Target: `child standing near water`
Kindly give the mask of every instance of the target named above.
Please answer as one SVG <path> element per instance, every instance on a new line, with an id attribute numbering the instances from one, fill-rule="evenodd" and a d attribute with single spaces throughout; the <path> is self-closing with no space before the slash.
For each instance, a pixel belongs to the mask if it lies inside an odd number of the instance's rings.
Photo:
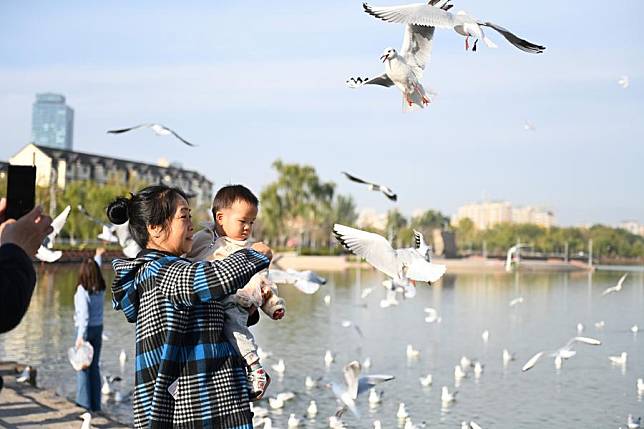
<path id="1" fill-rule="evenodd" d="M 277 287 L 269 281 L 265 272 L 260 272 L 254 276 L 248 284 L 223 300 L 225 314 L 224 333 L 229 341 L 247 363 L 249 370 L 249 383 L 251 387 L 251 399 L 256 400 L 262 399 L 271 379 L 260 363 L 254 338 L 248 327 L 249 318 L 259 307 L 274 320 L 280 320 L 285 314 L 284 300 L 277 296 Z M 250 190 L 241 185 L 230 185 L 220 189 L 214 198 L 212 210 L 215 223 L 196 233 L 192 250 L 188 258 L 194 260 L 220 260 L 241 249 L 247 248 L 252 244 L 249 240 L 258 211 L 258 199 Z"/>

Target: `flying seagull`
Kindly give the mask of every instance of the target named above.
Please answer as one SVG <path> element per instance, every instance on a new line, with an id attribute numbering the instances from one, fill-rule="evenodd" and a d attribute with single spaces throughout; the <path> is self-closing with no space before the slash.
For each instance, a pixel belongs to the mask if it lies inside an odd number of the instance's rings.
<path id="1" fill-rule="evenodd" d="M 624 89 L 626 89 L 629 87 L 630 83 L 629 77 L 625 75 L 620 78 L 617 83 Z"/>
<path id="2" fill-rule="evenodd" d="M 559 370 L 564 360 L 572 357 L 577 353 L 571 349 L 575 343 L 582 343 L 590 345 L 601 345 L 600 341 L 592 338 L 578 336 L 572 338 L 562 347 L 550 354 L 550 356 L 555 358 L 555 365 Z M 524 372 L 532 368 L 537 362 L 546 352 L 542 351 L 534 355 L 522 368 Z"/>
<path id="3" fill-rule="evenodd" d="M 113 224 L 110 226 L 93 217 L 80 203 L 76 208 L 91 221 L 102 227 L 102 232 L 96 237 L 102 240 L 110 242 L 118 242 L 121 247 L 124 255 L 129 258 L 135 258 L 141 250 L 140 246 L 136 242 L 131 235 L 129 231 L 129 222 L 119 225 Z"/>
<path id="4" fill-rule="evenodd" d="M 628 273 L 627 273 L 622 276 L 621 277 L 616 285 L 617 286 L 607 288 L 603 291 L 602 295 L 607 295 L 614 292 L 618 292 L 621 291 L 623 284 L 625 280 L 628 275 Z"/>
<path id="5" fill-rule="evenodd" d="M 409 23 L 405 28 L 401 50 L 397 52 L 394 48 L 386 48 L 380 58 L 385 66 L 385 73 L 375 78 L 351 78 L 345 82 L 350 87 L 355 88 L 366 85 L 378 85 L 386 87 L 396 86 L 403 93 L 403 111 L 409 111 L 417 107 L 423 108 L 431 102 L 429 95 L 420 82 L 427 63 L 429 62 L 435 28 L 431 26 Z M 428 6 L 444 13 L 450 8 L 449 1 L 441 0 L 430 0 Z M 369 14 L 371 12 L 366 3 L 362 5 Z M 440 9 L 432 6 L 441 3 Z"/>
<path id="6" fill-rule="evenodd" d="M 341 385 L 334 383 L 331 386 L 333 392 L 342 404 L 342 408 L 336 413 L 336 417 L 341 417 L 344 412 L 348 409 L 355 415 L 360 416 L 356 407 L 356 401 L 359 395 L 367 391 L 378 384 L 395 379 L 395 377 L 391 375 L 374 375 L 360 376 L 361 370 L 361 364 L 357 361 L 353 361 L 348 364 L 343 369 L 345 384 Z"/>
<path id="7" fill-rule="evenodd" d="M 385 186 L 366 181 L 350 174 L 346 172 L 342 172 L 348 179 L 354 182 L 368 185 L 369 190 L 381 192 L 388 198 L 392 201 L 397 201 L 397 194 L 395 193 L 389 188 Z"/>
<path id="8" fill-rule="evenodd" d="M 451 28 L 459 34 L 465 37 L 465 49 L 469 50 L 469 38 L 472 37 L 476 39 L 471 50 L 476 52 L 478 40 L 482 39 L 485 44 L 492 49 L 498 47 L 484 33 L 482 27 L 489 27 L 500 33 L 510 43 L 522 51 L 535 54 L 542 53 L 546 48 L 523 39 L 504 28 L 489 21 L 481 21 L 472 17 L 462 10 L 455 14 L 447 11 L 445 7 L 450 0 L 441 2 L 443 7 L 437 7 L 439 2 L 417 3 L 399 6 L 383 7 L 373 7 L 363 2 L 363 7 L 366 13 L 387 22 L 418 26 L 424 26 L 428 28 Z"/>
<path id="9" fill-rule="evenodd" d="M 113 130 L 108 130 L 107 133 L 114 134 L 119 134 L 131 131 L 136 129 L 143 128 L 149 128 L 153 130 L 156 135 L 161 136 L 172 135 L 185 144 L 192 147 L 196 146 L 195 144 L 191 143 L 180 136 L 173 130 L 160 124 L 152 123 L 147 123 L 134 126 L 129 128 Z"/>
<path id="10" fill-rule="evenodd" d="M 342 245 L 353 253 L 363 258 L 371 265 L 391 278 L 394 284 L 408 284 L 409 280 L 433 283 L 442 277 L 446 270 L 445 265 L 434 264 L 427 261 L 424 255 L 420 253 L 418 249 L 414 248 L 393 249 L 388 241 L 380 235 L 352 228 L 335 223 L 333 230 L 336 237 Z"/>
<path id="11" fill-rule="evenodd" d="M 53 246 L 53 241 L 55 238 L 61 231 L 65 224 L 72 207 L 68 206 L 52 221 L 51 225 L 54 230 L 44 239 L 35 256 L 38 259 L 44 262 L 49 262 L 49 263 L 57 261 L 62 255 L 62 251 L 58 250 L 51 250 Z"/>
<path id="12" fill-rule="evenodd" d="M 306 294 L 314 294 L 319 289 L 320 285 L 326 284 L 326 279 L 311 271 L 298 271 L 291 269 L 287 269 L 286 271 L 275 269 L 271 269 L 269 272 L 269 279 L 278 284 L 290 284 L 296 287 L 297 289 Z"/>

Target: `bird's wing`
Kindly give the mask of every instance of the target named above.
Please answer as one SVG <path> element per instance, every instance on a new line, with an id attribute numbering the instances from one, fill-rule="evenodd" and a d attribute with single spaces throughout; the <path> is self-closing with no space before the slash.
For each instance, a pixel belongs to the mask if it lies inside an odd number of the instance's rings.
<path id="1" fill-rule="evenodd" d="M 307 271 L 303 271 L 300 273 L 303 277 L 303 278 L 307 280 L 322 285 L 326 284 L 327 280 L 323 277 L 312 271 L 308 270 Z"/>
<path id="2" fill-rule="evenodd" d="M 377 85 L 386 87 L 390 87 L 394 85 L 394 82 L 385 74 L 383 74 L 374 78 L 364 78 L 358 77 L 356 78 L 352 77 L 347 80 L 346 83 L 350 88 L 357 88 L 366 85 Z"/>
<path id="3" fill-rule="evenodd" d="M 131 235 L 129 231 L 129 222 L 119 225 L 114 225 L 113 230 L 118 239 L 119 244 L 122 248 L 124 255 L 129 258 L 135 258 L 141 250 L 141 248 L 136 242 Z"/>
<path id="4" fill-rule="evenodd" d="M 414 257 L 411 261 L 407 268 L 406 277 L 413 280 L 432 283 L 440 279 L 446 271 L 446 265 L 431 263 L 421 257 Z"/>
<path id="5" fill-rule="evenodd" d="M 379 186 L 380 189 L 379 189 L 386 197 L 395 202 L 396 200 L 397 202 L 397 194 L 394 193 L 391 189 L 387 187 Z"/>
<path id="6" fill-rule="evenodd" d="M 192 143 L 191 143 L 180 136 L 174 131 L 168 128 L 166 128 L 167 130 L 171 132 L 174 136 L 185 144 L 192 147 L 195 147 L 198 146 Z"/>
<path id="7" fill-rule="evenodd" d="M 300 291 L 306 294 L 312 294 L 316 293 L 319 289 L 321 284 L 310 281 L 302 279 L 299 279 L 292 284 Z"/>
<path id="8" fill-rule="evenodd" d="M 415 242 L 415 246 L 422 255 L 426 255 L 429 250 L 429 246 L 425 243 L 424 237 L 422 233 L 416 230 L 413 230 L 414 234 Z"/>
<path id="9" fill-rule="evenodd" d="M 116 134 L 128 132 L 136 129 L 149 126 L 149 124 L 140 124 L 135 126 L 123 129 L 109 130 L 106 132 L 109 133 Z"/>
<path id="10" fill-rule="evenodd" d="M 445 28 L 453 28 L 458 22 L 456 16 L 449 12 L 438 7 L 423 3 L 419 3 L 406 5 L 387 7 L 370 6 L 366 3 L 363 3 L 364 11 L 368 14 L 387 22 L 405 24 L 409 24 Z"/>
<path id="11" fill-rule="evenodd" d="M 268 275 L 269 279 L 275 283 L 280 284 L 290 284 L 294 283 L 297 279 L 291 274 L 285 271 L 277 269 L 270 269 Z"/>
<path id="12" fill-rule="evenodd" d="M 361 370 L 361 364 L 357 361 L 352 361 L 344 367 L 343 371 L 346 384 L 348 388 L 347 391 L 351 398 L 356 399 L 359 392 L 358 391 L 359 378 Z"/>
<path id="13" fill-rule="evenodd" d="M 578 342 L 584 343 L 590 345 L 601 345 L 601 341 L 598 340 L 593 338 L 577 336 L 578 337 L 573 337 L 565 346 L 569 348 L 573 343 Z"/>
<path id="14" fill-rule="evenodd" d="M 357 395 L 359 395 L 373 387 L 381 383 L 392 380 L 395 378 L 393 375 L 368 375 L 359 378 Z"/>
<path id="15" fill-rule="evenodd" d="M 490 27 L 500 33 L 506 40 L 519 49 L 525 52 L 530 53 L 537 54 L 542 53 L 547 47 L 534 44 L 517 36 L 508 30 L 500 26 L 490 22 L 479 22 L 479 25 Z"/>
<path id="16" fill-rule="evenodd" d="M 620 290 L 623 284 L 623 283 L 628 275 L 628 273 L 626 273 L 620 278 L 616 286 Z"/>
<path id="17" fill-rule="evenodd" d="M 398 262 L 396 254 L 394 250 L 385 238 L 379 235 L 337 224 L 335 224 L 333 230 L 336 237 L 343 246 L 358 256 L 362 257 L 370 264 L 388 276 L 393 278 L 398 276 Z"/>
<path id="18" fill-rule="evenodd" d="M 412 69 L 417 79 L 422 80 L 423 72 L 431 56 L 432 44 L 435 28 L 428 26 L 407 24 L 405 29 L 402 46 L 400 51 L 405 61 Z"/>
<path id="19" fill-rule="evenodd" d="M 526 371 L 532 368 L 542 356 L 545 353 L 542 351 L 536 354 L 522 367 L 522 371 Z"/>
<path id="20" fill-rule="evenodd" d="M 480 425 L 479 425 L 475 422 L 474 421 L 470 421 L 469 425 L 471 429 L 482 429 Z"/>
<path id="21" fill-rule="evenodd" d="M 44 246 L 40 246 L 35 256 L 39 260 L 46 262 L 50 262 L 48 263 L 54 262 L 61 258 L 63 252 L 59 251 L 53 251 L 49 249 Z"/>
<path id="22" fill-rule="evenodd" d="M 613 287 L 610 287 L 606 289 L 602 292 L 602 296 L 604 296 L 617 291 L 618 290 L 617 286 Z"/>
<path id="23" fill-rule="evenodd" d="M 373 183 L 366 181 L 350 174 L 346 172 L 342 172 L 348 179 L 357 183 L 370 185 L 374 185 Z"/>
<path id="24" fill-rule="evenodd" d="M 56 218 L 52 221 L 51 226 L 53 230 L 45 239 L 43 242 L 43 245 L 51 248 L 52 243 L 55 238 L 61 231 L 65 224 L 69 214 L 71 210 L 71 206 L 68 205 Z"/>
<path id="25" fill-rule="evenodd" d="M 285 401 L 293 399 L 295 397 L 295 393 L 291 392 L 281 392 L 283 393 L 278 393 L 276 397 L 279 400 Z"/>
<path id="26" fill-rule="evenodd" d="M 269 272 L 269 279 L 278 284 L 293 284 L 297 289 L 306 294 L 314 294 L 320 287 L 321 284 L 308 279 L 304 273 L 292 272 L 275 269 L 271 269 Z"/>

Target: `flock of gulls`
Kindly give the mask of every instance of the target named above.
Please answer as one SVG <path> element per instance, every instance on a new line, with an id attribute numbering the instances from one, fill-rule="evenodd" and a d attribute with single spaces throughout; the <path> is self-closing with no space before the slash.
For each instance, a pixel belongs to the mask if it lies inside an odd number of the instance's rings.
<path id="1" fill-rule="evenodd" d="M 363 4 L 364 13 L 388 23 L 403 25 L 403 43 L 399 51 L 390 47 L 385 49 L 380 58 L 384 65 L 384 73 L 375 77 L 352 77 L 345 82 L 351 88 L 373 85 L 397 88 L 402 94 L 403 111 L 426 107 L 431 101 L 431 92 L 426 90 L 421 82 L 430 58 L 436 29 L 448 29 L 464 37 L 465 50 L 476 52 L 480 42 L 488 48 L 497 48 L 497 44 L 486 35 L 485 30 L 490 29 L 500 34 L 513 46 L 526 53 L 542 54 L 546 47 L 525 40 L 499 24 L 477 19 L 463 11 L 451 14 L 451 0 L 431 0 L 426 3 L 379 7 Z M 384 282 L 385 298 L 379 302 L 381 308 L 400 305 L 400 299 L 414 298 L 418 284 L 432 285 L 446 273 L 446 266 L 432 262 L 432 250 L 420 232 L 414 231 L 414 246 L 394 249 L 387 239 L 377 234 L 335 223 L 333 233 L 344 247 L 387 276 Z M 337 412 L 328 418 L 329 428 L 345 428 L 342 418 L 347 412 L 360 419 L 358 404 L 366 400 L 374 408 L 383 401 L 383 391 L 375 388 L 395 379 L 395 374 L 369 374 L 372 361 L 368 358 L 362 361 L 353 360 L 343 365 L 340 382 L 331 382 L 320 377 L 306 376 L 304 387 L 308 392 L 320 388 L 328 389 L 337 402 Z M 530 370 L 545 357 L 553 358 L 555 368 L 560 371 L 565 361 L 576 356 L 576 345 L 601 346 L 601 341 L 581 334 L 584 327 L 580 325 L 577 330 L 578 334 L 561 347 L 548 351 L 538 351 L 520 368 L 524 372 Z M 141 250 L 129 234 L 128 225 L 111 225 L 92 216 L 82 205 L 76 209 L 102 229 L 97 239 L 110 243 L 118 243 L 126 257 L 133 258 Z M 275 283 L 292 285 L 303 294 L 315 294 L 327 280 L 312 271 L 281 270 L 270 268 L 269 275 Z M 273 428 L 269 410 L 289 409 L 289 401 L 298 396 L 297 392 L 280 392 L 263 401 L 268 407 L 253 406 L 256 427 Z M 72 206 L 68 206 L 52 221 L 53 232 L 45 239 L 36 256 L 40 261 L 53 262 L 62 257 L 62 251 L 53 249 L 55 238 L 62 231 Z M 118 135 L 145 128 L 160 136 L 171 136 L 191 148 L 196 146 L 173 130 L 159 123 L 144 123 L 131 127 L 106 131 Z M 484 373 L 484 363 L 463 356 L 454 368 L 455 387 L 471 373 L 477 379 Z M 383 195 L 392 202 L 397 202 L 399 195 L 387 186 L 362 179 L 347 172 L 341 172 L 347 179 Z M 102 391 L 104 398 L 118 402 L 130 397 L 131 392 L 126 395 L 113 386 L 121 381 L 121 377 L 104 375 Z M 291 413 L 287 425 L 291 429 L 301 426 L 306 418 L 315 419 L 318 413 L 317 403 L 313 398 L 304 412 Z M 407 429 L 425 427 L 425 423 L 414 423 L 404 403 L 400 401 L 396 415 L 400 427 Z M 440 398 L 443 407 L 448 407 L 457 401 L 457 391 L 442 385 Z M 426 324 L 440 324 L 443 319 L 436 309 L 427 306 L 424 310 Z M 621 292 L 626 278 L 626 273 L 615 286 L 604 290 L 603 296 Z M 624 352 L 619 355 L 609 357 L 611 364 L 625 367 L 628 353 Z M 277 376 L 285 374 L 286 363 L 281 359 L 270 367 Z M 502 353 L 502 362 L 505 367 L 516 359 L 515 354 L 506 349 Z M 405 349 L 407 359 L 418 359 L 421 353 L 410 344 Z M 327 349 L 323 362 L 328 369 L 336 360 L 336 354 Z M 430 373 L 418 377 L 420 386 L 430 387 L 434 379 Z M 352 328 L 363 339 L 363 332 L 353 321 L 344 320 L 341 327 Z M 629 415 L 626 428 L 639 428 L 641 419 Z M 479 429 L 483 427 L 473 420 L 462 422 L 461 429 Z M 617 82 L 624 90 L 630 86 L 629 76 L 622 76 Z M 90 428 L 91 415 L 87 412 L 81 416 L 84 428 Z M 638 395 L 644 395 L 644 382 L 640 377 L 635 385 Z M 118 358 L 122 372 L 128 359 L 123 349 Z M 524 297 L 518 297 L 509 302 L 510 308 L 524 303 Z M 524 245 L 519 244 L 508 251 L 508 261 Z M 536 131 L 536 126 L 530 121 L 524 121 L 525 131 Z M 374 290 L 369 287 L 362 289 L 361 298 L 365 299 Z M 370 423 L 374 429 L 383 427 L 378 419 Z M 490 333 L 486 330 L 480 336 L 486 344 Z M 259 350 L 262 360 L 268 359 L 271 354 Z M 327 306 L 331 305 L 330 294 L 322 298 Z M 603 328 L 604 321 L 594 324 L 597 329 Z M 636 324 L 630 329 L 635 335 L 639 329 Z"/>

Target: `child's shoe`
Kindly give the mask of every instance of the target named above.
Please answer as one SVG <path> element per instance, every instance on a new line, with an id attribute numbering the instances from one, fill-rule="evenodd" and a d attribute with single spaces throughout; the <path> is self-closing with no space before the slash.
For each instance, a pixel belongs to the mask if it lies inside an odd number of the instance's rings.
<path id="1" fill-rule="evenodd" d="M 248 380 L 251 392 L 250 397 L 251 401 L 256 401 L 262 399 L 270 383 L 271 378 L 261 365 L 257 365 L 254 369 L 250 369 L 248 376 Z"/>

